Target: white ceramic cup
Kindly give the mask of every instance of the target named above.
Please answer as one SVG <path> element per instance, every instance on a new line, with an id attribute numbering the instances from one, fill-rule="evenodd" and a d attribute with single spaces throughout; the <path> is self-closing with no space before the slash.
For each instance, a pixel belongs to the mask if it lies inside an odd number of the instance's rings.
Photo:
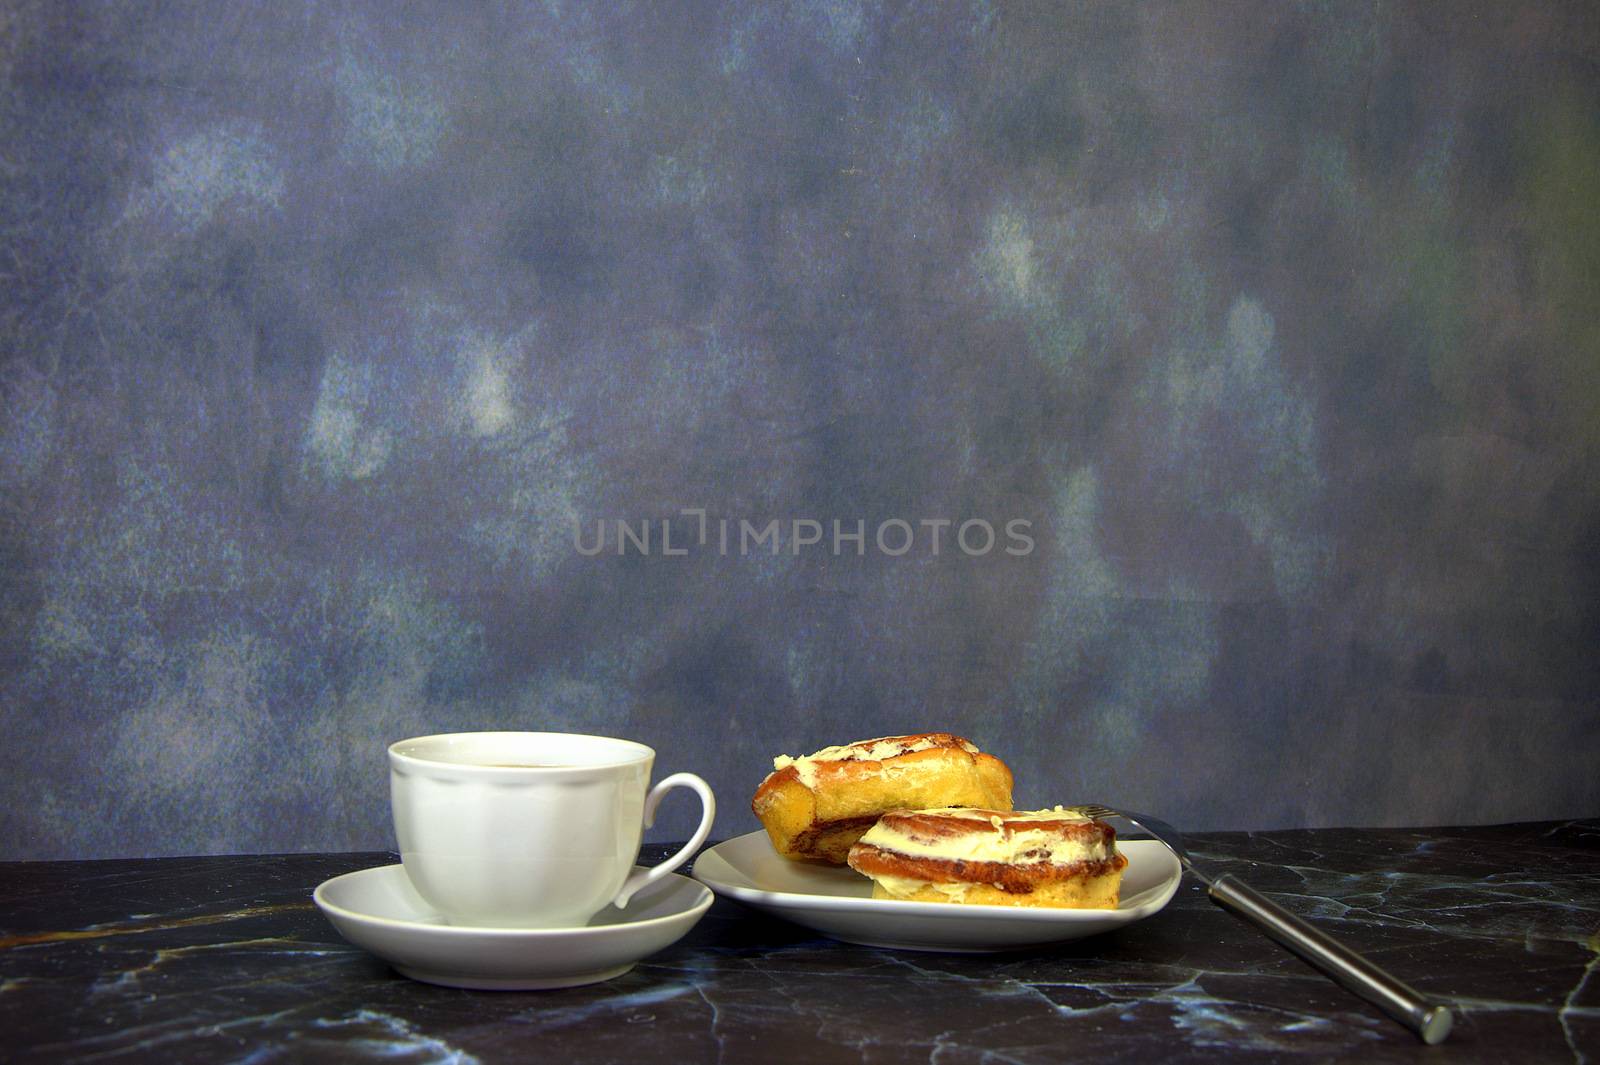
<path id="1" fill-rule="evenodd" d="M 452 924 L 497 927 L 579 927 L 609 903 L 623 908 L 635 892 L 684 863 L 708 837 L 716 808 L 708 783 L 692 773 L 677 773 L 648 788 L 655 751 L 630 740 L 575 734 L 527 732 L 479 732 L 432 735 L 400 741 L 388 747 L 392 812 L 404 868 L 414 888 Z M 699 794 L 704 811 L 698 828 L 683 849 L 652 869 L 632 872 L 643 834 L 666 791 L 685 786 Z"/>

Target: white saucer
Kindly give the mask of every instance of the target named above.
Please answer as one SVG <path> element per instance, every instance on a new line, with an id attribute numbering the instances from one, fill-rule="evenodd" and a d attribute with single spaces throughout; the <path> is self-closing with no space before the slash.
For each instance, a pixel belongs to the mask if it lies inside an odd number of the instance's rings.
<path id="1" fill-rule="evenodd" d="M 1181 880 L 1181 863 L 1161 843 L 1150 840 L 1118 841 L 1118 848 L 1128 859 L 1117 909 L 1049 909 L 872 899 L 872 882 L 848 868 L 792 862 L 776 854 L 763 830 L 721 843 L 700 855 L 693 866 L 694 876 L 720 894 L 844 941 L 872 946 L 919 950 L 977 952 L 1008 950 L 1067 941 L 1119 928 L 1160 911 L 1173 896 Z"/>
<path id="2" fill-rule="evenodd" d="M 626 973 L 640 960 L 676 942 L 695 925 L 714 900 L 710 891 L 686 877 L 671 873 L 637 893 L 624 910 L 609 905 L 585 927 L 554 929 L 516 929 L 451 926 L 415 892 L 401 865 L 397 864 L 340 875 L 317 886 L 313 896 L 316 904 L 346 939 L 382 958 L 407 977 L 430 983 L 472 989 L 523 990 L 567 987 L 603 981 Z"/>

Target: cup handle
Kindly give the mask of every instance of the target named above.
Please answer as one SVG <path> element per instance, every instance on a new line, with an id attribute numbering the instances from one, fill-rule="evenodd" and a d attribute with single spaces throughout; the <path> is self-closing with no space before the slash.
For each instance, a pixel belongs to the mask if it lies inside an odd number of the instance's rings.
<path id="1" fill-rule="evenodd" d="M 659 864 L 646 870 L 636 870 L 628 876 L 614 902 L 615 907 L 624 908 L 636 892 L 680 866 L 693 855 L 709 836 L 715 814 L 715 800 L 710 786 L 700 776 L 685 772 L 671 775 L 658 782 L 647 795 L 644 807 L 644 827 L 652 826 L 657 807 L 667 792 L 676 787 L 686 787 L 696 792 L 702 801 L 702 820 L 689 841 L 677 852 Z"/>

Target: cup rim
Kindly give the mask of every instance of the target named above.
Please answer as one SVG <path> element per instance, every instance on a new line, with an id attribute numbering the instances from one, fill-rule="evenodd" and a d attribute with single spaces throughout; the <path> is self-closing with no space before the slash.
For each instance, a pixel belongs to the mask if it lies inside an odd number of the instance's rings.
<path id="1" fill-rule="evenodd" d="M 521 730 L 478 730 L 435 733 L 398 740 L 388 746 L 387 751 L 391 762 L 431 768 L 446 768 L 459 771 L 497 775 L 581 773 L 632 766 L 651 761 L 656 753 L 654 749 L 637 741 L 617 737 L 583 733 Z M 541 737 L 599 740 L 618 745 L 627 755 L 608 761 L 547 766 L 520 766 L 486 765 L 433 758 L 401 750 L 405 746 L 449 738 L 488 737 L 494 736 Z"/>

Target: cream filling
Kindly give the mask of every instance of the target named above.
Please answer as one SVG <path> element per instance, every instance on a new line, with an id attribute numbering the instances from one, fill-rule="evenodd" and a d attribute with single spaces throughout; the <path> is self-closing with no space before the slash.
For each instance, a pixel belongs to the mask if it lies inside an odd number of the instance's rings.
<path id="1" fill-rule="evenodd" d="M 952 902 L 961 902 L 973 885 L 969 883 L 945 883 L 925 881 L 920 879 L 882 874 L 869 876 L 887 893 L 896 897 L 908 899 L 921 889 L 928 888 Z"/>
<path id="2" fill-rule="evenodd" d="M 882 850 L 910 857 L 1008 863 L 1037 863 L 1068 864 L 1078 862 L 1107 860 L 1114 852 L 1114 845 L 1101 841 L 1064 840 L 1055 830 L 1020 828 L 1031 821 L 1074 821 L 1086 824 L 1090 819 L 1071 810 L 1056 806 L 1055 809 L 1012 813 L 958 808 L 925 812 L 989 823 L 992 830 L 952 836 L 920 835 L 900 824 L 881 819 L 859 841 Z"/>
<path id="3" fill-rule="evenodd" d="M 795 769 L 800 782 L 810 789 L 815 787 L 818 763 L 856 761 L 879 761 L 905 754 L 926 750 L 939 746 L 938 742 L 925 737 L 908 743 L 904 737 L 883 737 L 850 744 L 828 747 L 803 757 L 778 756 L 773 759 L 774 773 L 791 766 Z M 959 747 L 970 754 L 979 754 L 979 748 L 962 739 Z"/>

